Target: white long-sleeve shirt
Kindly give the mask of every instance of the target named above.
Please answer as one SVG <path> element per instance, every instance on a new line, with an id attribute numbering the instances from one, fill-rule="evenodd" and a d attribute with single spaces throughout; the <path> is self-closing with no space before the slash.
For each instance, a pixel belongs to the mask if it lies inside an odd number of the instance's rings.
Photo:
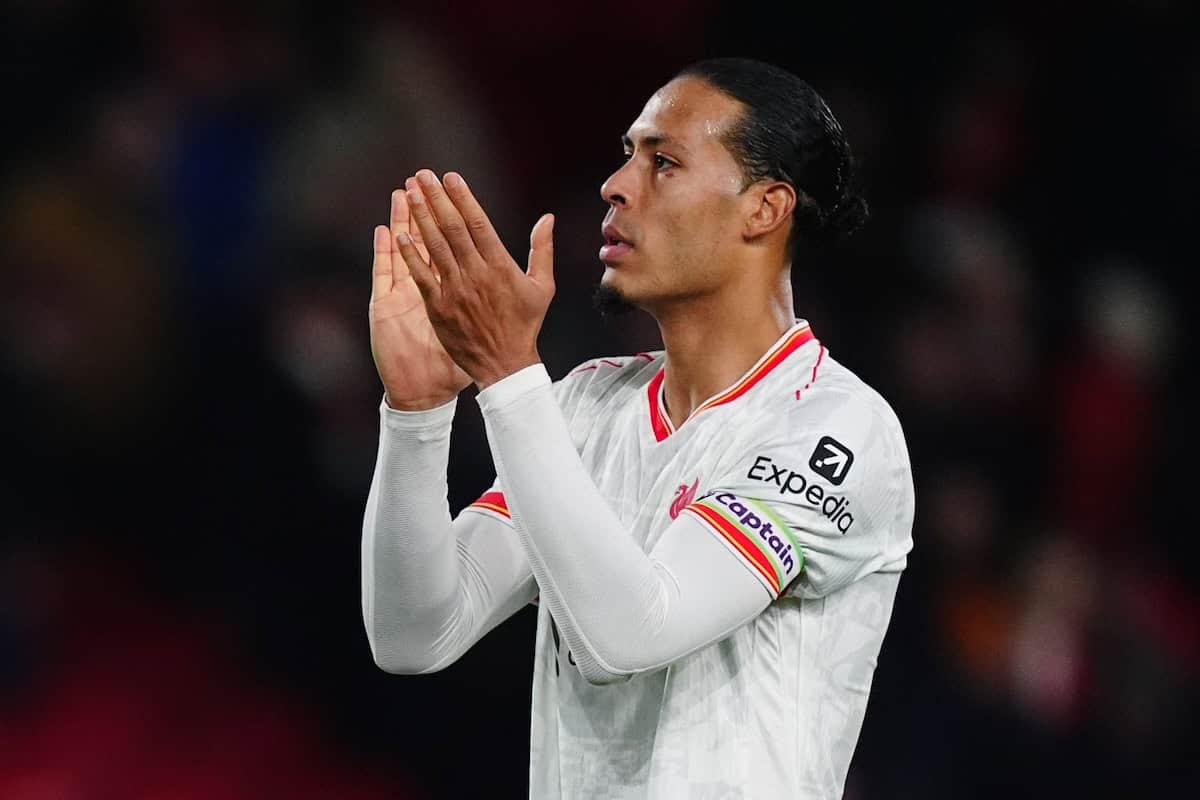
<path id="1" fill-rule="evenodd" d="M 382 406 L 379 456 L 363 526 L 363 612 L 376 662 L 391 672 L 424 672 L 443 668 L 525 603 L 540 598 L 535 674 L 530 791 L 532 797 L 839 797 L 861 722 L 875 662 L 911 540 L 913 496 L 907 454 L 898 423 L 883 399 L 831 358 L 803 322 L 784 335 L 740 381 L 703 404 L 676 431 L 662 409 L 662 354 L 590 361 L 553 386 L 540 364 L 502 380 L 478 395 L 498 476 L 496 487 L 452 521 L 446 503 L 446 465 L 453 403 L 427 412 L 402 413 Z"/>

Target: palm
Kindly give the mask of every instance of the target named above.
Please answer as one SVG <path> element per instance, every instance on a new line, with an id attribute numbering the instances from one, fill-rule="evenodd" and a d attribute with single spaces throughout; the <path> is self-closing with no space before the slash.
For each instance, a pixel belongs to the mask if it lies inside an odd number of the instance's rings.
<path id="1" fill-rule="evenodd" d="M 432 407 L 457 395 L 471 380 L 448 355 L 438 339 L 428 318 L 422 298 L 397 248 L 395 237 L 402 232 L 412 235 L 417 231 L 410 229 L 408 207 L 402 191 L 393 192 L 390 225 L 386 230 L 381 225 L 375 232 L 372 292 L 369 313 L 372 354 L 391 403 L 399 407 Z M 428 253 L 419 245 L 422 257 L 428 263 Z"/>

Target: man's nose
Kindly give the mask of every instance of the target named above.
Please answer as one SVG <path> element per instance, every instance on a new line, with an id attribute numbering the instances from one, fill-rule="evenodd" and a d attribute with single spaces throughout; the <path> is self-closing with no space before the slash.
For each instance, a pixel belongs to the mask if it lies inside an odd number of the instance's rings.
<path id="1" fill-rule="evenodd" d="M 601 197 L 609 204 L 615 206 L 628 207 L 631 195 L 627 168 L 631 165 L 631 161 L 626 163 L 616 170 L 600 187 Z"/>

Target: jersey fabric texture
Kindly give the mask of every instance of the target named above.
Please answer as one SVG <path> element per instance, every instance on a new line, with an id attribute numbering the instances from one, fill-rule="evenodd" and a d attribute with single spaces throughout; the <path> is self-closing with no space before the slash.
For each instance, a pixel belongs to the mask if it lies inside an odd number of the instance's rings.
<path id="1" fill-rule="evenodd" d="M 539 611 L 533 688 L 530 795 L 536 798 L 840 798 L 865 711 L 871 680 L 911 541 L 914 497 L 907 450 L 897 418 L 882 397 L 834 359 L 802 320 L 788 332 L 734 385 L 702 404 L 676 429 L 663 404 L 663 353 L 588 361 L 555 384 L 555 392 L 580 458 L 596 486 L 638 544 L 648 552 L 674 517 L 691 515 L 775 597 L 762 614 L 733 633 L 666 666 L 607 686 L 585 681 L 544 603 Z M 513 525 L 503 487 L 498 483 L 467 510 Z"/>

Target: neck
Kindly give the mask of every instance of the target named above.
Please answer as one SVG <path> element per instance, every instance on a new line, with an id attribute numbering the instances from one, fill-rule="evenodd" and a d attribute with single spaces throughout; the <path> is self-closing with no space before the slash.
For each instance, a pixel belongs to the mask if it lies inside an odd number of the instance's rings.
<path id="1" fill-rule="evenodd" d="M 678 427 L 704 401 L 731 385 L 752 367 L 781 335 L 795 324 L 790 281 L 785 270 L 774 284 L 759 283 L 758 287 L 730 286 L 712 294 L 687 299 L 669 307 L 654 310 L 665 348 L 664 396 L 670 420 Z"/>

